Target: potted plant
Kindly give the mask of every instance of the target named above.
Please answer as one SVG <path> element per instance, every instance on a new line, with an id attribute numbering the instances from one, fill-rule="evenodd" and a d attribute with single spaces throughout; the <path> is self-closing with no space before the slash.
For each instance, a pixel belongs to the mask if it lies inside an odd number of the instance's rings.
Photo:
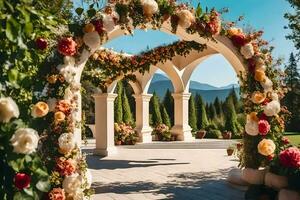
<path id="1" fill-rule="evenodd" d="M 203 139 L 205 137 L 206 133 L 207 132 L 203 129 L 202 129 L 198 131 L 197 130 L 196 137 L 198 139 Z"/>
<path id="2" fill-rule="evenodd" d="M 234 146 L 230 145 L 227 149 L 227 154 L 228 156 L 232 156 L 232 154 L 233 154 L 235 149 Z"/>
<path id="3" fill-rule="evenodd" d="M 124 144 L 128 145 L 132 145 L 136 144 L 138 137 L 136 132 L 131 125 L 123 123 L 115 123 L 115 144 L 118 145 Z"/>
<path id="4" fill-rule="evenodd" d="M 232 135 L 232 132 L 230 131 L 225 130 L 222 134 L 223 139 L 231 139 Z"/>
<path id="5" fill-rule="evenodd" d="M 161 141 L 170 141 L 172 140 L 172 136 L 169 130 L 169 127 L 167 125 L 163 124 L 160 124 L 156 126 L 153 131 L 153 134 L 156 135 L 158 140 Z"/>

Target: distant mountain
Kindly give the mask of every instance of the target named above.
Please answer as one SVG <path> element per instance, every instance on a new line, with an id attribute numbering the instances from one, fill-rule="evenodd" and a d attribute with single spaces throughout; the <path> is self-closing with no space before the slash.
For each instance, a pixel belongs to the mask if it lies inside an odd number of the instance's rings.
<path id="1" fill-rule="evenodd" d="M 212 86 L 208 84 L 200 83 L 196 81 L 191 81 L 189 90 L 193 95 L 200 94 L 204 100 L 205 102 L 209 103 L 214 101 L 217 96 L 220 100 L 224 101 L 231 91 L 233 87 L 234 87 L 237 94 L 239 97 L 239 85 L 235 84 L 231 84 L 227 86 L 222 87 L 218 87 Z M 171 90 L 169 91 L 174 91 L 173 86 L 171 82 L 167 77 L 162 74 L 155 74 L 153 78 L 149 89 L 149 93 L 153 93 L 155 91 L 158 96 L 162 99 L 164 96 L 167 89 Z"/>

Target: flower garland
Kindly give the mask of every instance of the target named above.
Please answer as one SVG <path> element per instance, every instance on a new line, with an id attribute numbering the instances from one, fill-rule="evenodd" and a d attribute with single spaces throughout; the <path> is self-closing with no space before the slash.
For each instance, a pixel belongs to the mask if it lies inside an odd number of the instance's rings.
<path id="1" fill-rule="evenodd" d="M 128 1 L 112 1 L 103 9 L 98 11 L 93 8 L 89 9 L 86 16 L 79 13 L 78 20 L 67 29 L 62 28 L 57 41 L 50 41 L 54 45 L 53 54 L 46 62 L 44 67 L 40 71 L 39 75 L 43 77 L 44 88 L 38 92 L 36 103 L 33 107 L 32 116 L 36 118 L 36 126 L 42 134 L 43 147 L 41 151 L 51 172 L 51 190 L 47 196 L 51 199 L 83 199 L 91 194 L 91 182 L 85 159 L 76 143 L 75 134 L 82 122 L 78 106 L 80 102 L 80 75 L 84 61 L 92 54 L 93 59 L 88 66 L 86 76 L 90 76 L 104 91 L 111 82 L 120 76 L 126 76 L 133 79 L 129 72 L 139 71 L 143 72 L 149 69 L 149 65 L 167 61 L 177 54 L 186 55 L 193 49 L 200 51 L 204 49 L 205 45 L 182 41 L 166 47 L 161 47 L 137 56 L 125 56 L 121 54 L 114 54 L 105 50 L 101 50 L 94 53 L 107 38 L 108 33 L 115 29 L 117 25 L 131 34 L 133 28 L 146 28 L 159 29 L 163 23 L 170 23 L 175 34 L 179 25 L 191 34 L 197 33 L 201 37 L 213 40 L 215 35 L 222 35 L 228 37 L 240 52 L 249 68 L 246 73 L 241 75 L 241 88 L 245 105 L 245 111 L 248 115 L 241 162 L 241 166 L 256 168 L 267 165 L 272 156 L 279 152 L 281 135 L 284 127 L 283 111 L 279 102 L 284 93 L 281 88 L 280 78 L 277 70 L 273 68 L 273 61 L 269 49 L 265 48 L 266 43 L 260 39 L 262 32 L 258 32 L 246 34 L 240 29 L 232 27 L 226 28 L 222 27 L 220 15 L 217 11 L 203 12 L 200 6 L 196 10 L 184 4 L 178 4 L 174 1 L 136 0 Z M 36 41 L 38 49 L 47 49 L 47 39 L 39 37 Z"/>
<path id="2" fill-rule="evenodd" d="M 168 60 L 171 60 L 175 55 L 186 56 L 193 50 L 200 52 L 206 48 L 206 44 L 199 44 L 193 41 L 190 42 L 186 41 L 179 41 L 172 44 L 165 46 L 161 46 L 140 54 L 132 56 L 127 54 L 117 53 L 106 49 L 102 49 L 97 51 L 92 55 L 92 59 L 90 59 L 83 73 L 83 79 L 89 80 L 95 85 L 99 86 L 103 90 L 101 91 L 106 91 L 107 87 L 115 80 L 116 80 L 120 77 L 127 78 L 132 80 L 136 79 L 135 78 L 132 73 L 138 70 L 139 72 L 143 73 L 149 69 L 151 65 L 156 66 L 159 62 L 164 63 Z"/>

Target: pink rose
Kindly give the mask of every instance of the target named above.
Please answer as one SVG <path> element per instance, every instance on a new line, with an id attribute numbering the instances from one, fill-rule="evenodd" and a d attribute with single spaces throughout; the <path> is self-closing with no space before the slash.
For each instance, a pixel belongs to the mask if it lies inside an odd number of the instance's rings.
<path id="1" fill-rule="evenodd" d="M 267 134 L 270 130 L 270 125 L 268 121 L 266 120 L 260 120 L 258 123 L 258 127 L 260 135 L 264 135 L 263 136 L 267 135 Z"/>
<path id="2" fill-rule="evenodd" d="M 54 188 L 49 192 L 48 196 L 50 200 L 64 200 L 66 199 L 64 190 L 60 188 Z"/>
<path id="3" fill-rule="evenodd" d="M 291 168 L 300 168 L 300 150 L 298 148 L 294 147 L 291 147 L 282 151 L 281 152 L 279 156 L 280 164 L 286 167 Z"/>
<path id="4" fill-rule="evenodd" d="M 72 38 L 73 37 L 64 37 L 66 38 L 62 38 L 59 42 L 58 45 L 58 49 L 59 53 L 60 53 L 65 56 L 72 56 L 76 54 L 76 48 L 77 44 L 76 43 Z"/>

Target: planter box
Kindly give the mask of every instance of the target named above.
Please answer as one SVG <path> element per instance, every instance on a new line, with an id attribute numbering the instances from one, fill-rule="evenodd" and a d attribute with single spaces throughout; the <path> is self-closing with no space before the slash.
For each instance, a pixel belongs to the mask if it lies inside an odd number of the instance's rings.
<path id="1" fill-rule="evenodd" d="M 265 184 L 264 183 L 265 176 L 266 172 L 266 169 L 258 169 L 246 168 L 242 170 L 242 179 L 246 182 L 250 184 L 259 185 Z"/>
<path id="2" fill-rule="evenodd" d="M 288 187 L 288 181 L 287 177 L 278 175 L 270 172 L 267 172 L 265 176 L 265 185 L 267 186 L 278 190 Z"/>

